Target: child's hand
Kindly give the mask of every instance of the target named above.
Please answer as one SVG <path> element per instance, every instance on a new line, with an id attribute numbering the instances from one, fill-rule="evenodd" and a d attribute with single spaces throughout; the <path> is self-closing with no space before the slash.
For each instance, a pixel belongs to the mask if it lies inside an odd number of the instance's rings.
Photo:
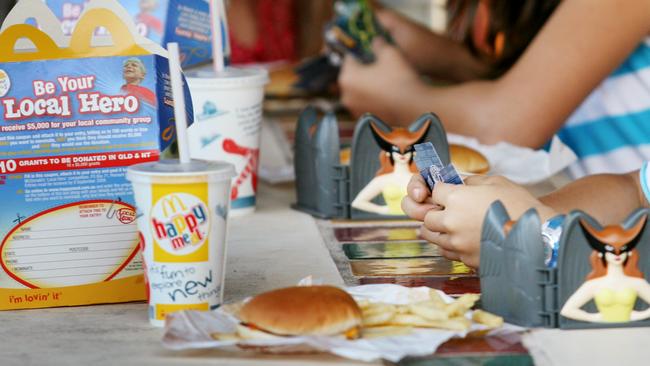
<path id="1" fill-rule="evenodd" d="M 373 51 L 376 56 L 375 62 L 369 65 L 362 64 L 349 55 L 345 57 L 338 80 L 341 90 L 341 102 L 355 115 L 359 115 L 369 112 L 392 124 L 402 124 L 409 123 L 421 114 L 420 110 L 414 112 L 408 106 L 410 101 L 409 96 L 418 95 L 420 90 L 426 87 L 414 69 L 405 59 L 398 49 L 388 44 L 380 38 L 376 38 L 373 42 Z"/>
<path id="2" fill-rule="evenodd" d="M 390 35 L 398 46 L 402 49 L 413 50 L 418 49 L 422 52 L 436 41 L 433 38 L 437 37 L 431 30 L 399 14 L 392 10 L 384 9 L 377 9 L 376 14 L 378 20 L 384 28 Z"/>
<path id="3" fill-rule="evenodd" d="M 512 218 L 516 219 L 524 212 L 531 207 L 535 207 L 544 221 L 556 213 L 550 208 L 544 205 L 535 198 L 524 188 L 515 184 L 503 177 L 471 176 L 465 180 L 466 185 L 453 185 L 441 183 L 437 183 L 431 196 L 431 204 L 441 206 L 441 210 L 428 209 L 423 218 L 422 237 L 440 247 L 443 255 L 450 259 L 459 260 L 472 267 L 478 267 L 480 258 L 480 239 L 482 223 L 486 212 L 490 204 L 496 200 L 501 200 Z M 409 195 L 403 202 L 403 208 L 406 213 L 413 218 L 420 219 L 425 208 L 420 191 L 424 183 L 421 177 L 412 178 L 408 191 Z"/>
<path id="4" fill-rule="evenodd" d="M 428 188 L 421 175 L 417 174 L 414 174 L 411 179 L 407 187 L 407 196 L 404 197 L 401 204 L 402 209 L 407 216 L 419 221 L 424 221 L 424 218 L 430 210 L 437 208 L 431 201 L 431 196 L 429 193 Z"/>
<path id="5" fill-rule="evenodd" d="M 378 19 L 381 24 L 388 32 L 395 43 L 405 56 L 407 61 L 417 69 L 420 74 L 425 74 L 442 81 L 465 81 L 481 79 L 487 76 L 492 69 L 491 62 L 476 56 L 467 49 L 465 45 L 444 35 L 434 33 L 430 29 L 407 18 L 392 10 L 378 9 L 376 13 Z"/>

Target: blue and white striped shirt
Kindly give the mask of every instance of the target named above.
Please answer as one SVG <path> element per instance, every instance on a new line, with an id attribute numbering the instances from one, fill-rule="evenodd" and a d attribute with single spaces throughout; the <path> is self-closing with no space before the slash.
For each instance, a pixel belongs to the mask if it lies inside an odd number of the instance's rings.
<path id="1" fill-rule="evenodd" d="M 623 173 L 640 169 L 644 161 L 650 160 L 650 37 L 647 37 L 641 45 L 606 79 L 593 91 L 569 118 L 558 134 L 562 141 L 574 150 L 579 160 L 569 168 L 573 178 L 600 173 Z"/>

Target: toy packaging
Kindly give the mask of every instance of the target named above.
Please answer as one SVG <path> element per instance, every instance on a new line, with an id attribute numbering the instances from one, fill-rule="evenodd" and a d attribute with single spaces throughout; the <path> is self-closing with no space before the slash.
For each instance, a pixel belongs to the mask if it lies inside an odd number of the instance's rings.
<path id="1" fill-rule="evenodd" d="M 372 42 L 375 37 L 382 37 L 386 42 L 393 43 L 392 38 L 378 21 L 368 0 L 339 0 L 334 3 L 334 18 L 326 26 L 324 32 L 324 39 L 327 49 L 324 55 L 310 59 L 298 66 L 296 70 L 299 77 L 295 87 L 314 93 L 321 93 L 326 91 L 331 83 L 335 82 L 339 72 L 339 68 L 345 55 L 351 55 L 360 62 L 367 64 L 374 62 L 375 56 L 372 47 Z"/>
<path id="2" fill-rule="evenodd" d="M 135 23 L 139 34 L 161 45 L 165 45 L 169 42 L 178 42 L 181 48 L 181 63 L 185 67 L 207 62 L 211 59 L 211 34 L 209 5 L 207 0 L 122 0 L 118 2 L 128 11 Z M 45 0 L 56 16 L 60 20 L 62 29 L 65 35 L 70 35 L 83 11 L 89 2 L 88 0 Z M 97 34 L 105 34 L 105 30 L 99 29 Z M 228 43 L 224 42 L 227 51 Z"/>
<path id="3" fill-rule="evenodd" d="M 134 25 L 125 23 L 120 15 L 125 11 L 110 1 L 90 1 L 66 44 L 58 43 L 36 27 L 21 23 L 34 17 L 43 29 L 54 28 L 47 20 L 55 18 L 40 0 L 21 0 L 8 17 L 0 35 L 0 199 L 3 203 L 0 218 L 0 310 L 144 300 L 145 293 L 132 190 L 125 178 L 126 167 L 139 162 L 155 161 L 174 139 L 173 112 L 167 61 L 161 47 L 155 55 L 149 50 L 158 47 L 133 32 Z M 95 47 L 92 43 L 93 33 L 98 26 L 104 27 L 116 41 L 112 46 Z M 32 41 L 31 49 L 19 49 L 17 40 L 24 37 Z"/>
<path id="4" fill-rule="evenodd" d="M 452 184 L 463 184 L 463 181 L 453 164 L 444 165 L 441 160 L 434 146 L 429 142 L 421 144 L 416 144 L 414 147 L 416 153 L 414 159 L 420 174 L 428 185 L 430 191 L 432 191 L 436 182 L 442 182 Z"/>
<path id="5" fill-rule="evenodd" d="M 370 5 L 367 0 L 340 0 L 335 3 L 334 9 L 335 11 L 335 18 L 326 26 L 325 33 L 325 41 L 329 49 L 330 57 L 336 57 L 332 60 L 335 64 L 345 54 L 351 54 L 359 61 L 367 64 L 374 62 L 375 56 L 372 50 L 372 42 L 375 37 L 381 37 L 388 42 L 393 42 L 389 34 L 378 21 Z M 339 57 L 331 55 L 336 53 Z"/>

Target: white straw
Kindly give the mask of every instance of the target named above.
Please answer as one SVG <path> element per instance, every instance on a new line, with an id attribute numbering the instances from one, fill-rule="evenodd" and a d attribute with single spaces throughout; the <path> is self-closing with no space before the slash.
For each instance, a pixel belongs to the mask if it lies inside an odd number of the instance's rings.
<path id="1" fill-rule="evenodd" d="M 187 130 L 187 120 L 184 91 L 183 93 L 182 71 L 180 64 L 178 43 L 172 43 L 167 44 L 169 56 L 169 64 L 172 93 L 174 104 L 175 123 L 180 162 L 185 164 L 190 162 L 190 155 Z"/>
<path id="2" fill-rule="evenodd" d="M 220 11 L 219 15 L 220 20 L 222 23 L 222 28 L 221 28 L 224 33 L 222 36 L 222 41 L 226 43 L 223 47 L 223 55 L 226 65 L 230 59 L 232 51 L 231 48 L 229 36 L 229 27 L 226 9 L 225 2 L 224 0 L 219 0 Z"/>
<path id="3" fill-rule="evenodd" d="M 213 66 L 215 73 L 221 73 L 225 67 L 223 48 L 224 49 L 223 39 L 222 20 L 221 22 L 222 15 L 221 13 L 225 7 L 222 0 L 210 0 L 210 15 L 212 31 L 212 46 Z"/>

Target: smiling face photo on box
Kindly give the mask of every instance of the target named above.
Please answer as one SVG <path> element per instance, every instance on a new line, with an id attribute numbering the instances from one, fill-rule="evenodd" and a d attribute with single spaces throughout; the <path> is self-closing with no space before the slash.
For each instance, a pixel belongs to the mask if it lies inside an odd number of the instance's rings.
<path id="1" fill-rule="evenodd" d="M 140 85 L 146 76 L 146 69 L 143 63 L 140 59 L 133 57 L 124 61 L 123 66 L 122 73 L 125 83 L 121 88 L 122 93 L 136 96 L 140 100 L 152 105 L 156 104 L 156 97 L 153 91 L 145 87 Z"/>

